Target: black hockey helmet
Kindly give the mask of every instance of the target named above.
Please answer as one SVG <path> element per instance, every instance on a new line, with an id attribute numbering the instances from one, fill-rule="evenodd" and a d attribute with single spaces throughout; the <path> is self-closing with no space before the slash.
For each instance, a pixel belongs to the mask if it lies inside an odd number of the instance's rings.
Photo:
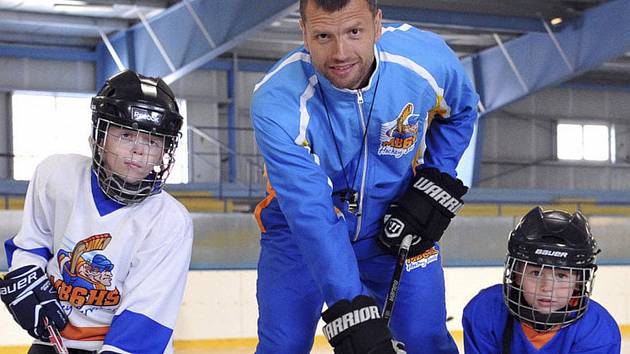
<path id="1" fill-rule="evenodd" d="M 536 206 L 523 217 L 508 237 L 508 252 L 505 263 L 503 283 L 504 300 L 511 314 L 527 325 L 538 331 L 548 331 L 558 326 L 562 327 L 567 326 L 581 318 L 586 311 L 592 290 L 594 274 L 596 270 L 596 256 L 600 251 L 593 237 L 587 220 L 582 213 L 578 211 L 572 214 L 559 210 L 545 210 Z M 529 303 L 525 298 L 545 297 L 549 299 L 561 296 L 554 291 L 541 290 L 549 280 L 542 278 L 546 268 L 550 275 L 552 287 L 564 287 L 569 291 L 563 298 L 565 304 L 558 308 L 547 308 L 543 310 Z M 530 270 L 535 275 L 536 291 L 525 293 L 523 287 L 525 277 L 532 277 Z"/>
<path id="2" fill-rule="evenodd" d="M 178 135 L 183 123 L 183 119 L 181 115 L 173 93 L 169 86 L 160 78 L 145 77 L 130 70 L 125 70 L 109 78 L 91 102 L 93 123 L 104 117 L 122 126 L 145 131 L 174 136 Z"/>
<path id="3" fill-rule="evenodd" d="M 109 197 L 123 204 L 137 203 L 149 196 L 160 192 L 174 162 L 174 153 L 181 135 L 180 130 L 183 124 L 183 120 L 173 93 L 169 86 L 160 78 L 145 77 L 131 70 L 125 70 L 109 78 L 96 95 L 91 99 L 92 125 L 93 168 L 96 173 L 101 190 Z M 159 161 L 146 161 L 146 165 L 151 165 L 151 170 L 143 179 L 130 181 L 127 175 L 122 175 L 108 166 L 103 156 L 107 153 L 106 146 L 107 139 L 122 139 L 116 136 L 108 136 L 111 127 L 123 128 L 137 138 L 142 135 L 147 136 L 153 141 L 158 141 L 161 148 Z M 127 137 L 125 142 L 129 145 L 140 144 L 139 141 L 132 141 Z"/>
<path id="4" fill-rule="evenodd" d="M 596 255 L 599 251 L 593 237 L 587 220 L 582 213 L 578 211 L 572 214 L 559 210 L 551 210 L 543 211 L 541 207 L 536 207 L 526 214 L 517 226 L 510 234 L 508 242 L 508 255 L 532 263 L 566 267 L 593 267 Z"/>

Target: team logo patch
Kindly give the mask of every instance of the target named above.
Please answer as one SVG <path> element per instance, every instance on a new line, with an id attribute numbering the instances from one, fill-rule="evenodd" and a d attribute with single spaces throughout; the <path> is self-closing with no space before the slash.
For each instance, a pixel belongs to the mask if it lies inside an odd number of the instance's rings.
<path id="1" fill-rule="evenodd" d="M 407 259 L 405 266 L 408 272 L 414 269 L 419 268 L 426 268 L 430 264 L 438 260 L 439 251 L 435 247 L 431 247 L 423 253 L 413 257 Z"/>
<path id="2" fill-rule="evenodd" d="M 62 279 L 51 279 L 57 291 L 60 300 L 69 302 L 71 306 L 81 310 L 83 306 L 117 306 L 120 301 L 120 292 L 116 287 L 112 289 L 112 282 L 114 265 L 105 255 L 96 252 L 105 249 L 111 240 L 111 235 L 107 233 L 91 236 L 78 242 L 71 251 L 60 249 L 57 254 L 57 259 Z"/>
<path id="3" fill-rule="evenodd" d="M 378 155 L 390 155 L 399 158 L 413 150 L 416 144 L 418 138 L 419 124 L 419 114 L 414 113 L 414 107 L 413 103 L 407 103 L 395 120 L 384 123 L 381 126 L 380 145 Z"/>

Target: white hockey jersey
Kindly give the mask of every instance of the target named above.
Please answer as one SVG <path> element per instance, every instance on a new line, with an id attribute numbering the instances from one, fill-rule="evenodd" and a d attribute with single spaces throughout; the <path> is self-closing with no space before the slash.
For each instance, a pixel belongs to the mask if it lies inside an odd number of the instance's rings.
<path id="1" fill-rule="evenodd" d="M 173 353 L 172 336 L 183 294 L 191 256 L 193 236 L 191 216 L 181 204 L 164 191 L 137 204 L 123 206 L 106 197 L 99 188 L 88 157 L 76 155 L 54 155 L 43 161 L 37 168 L 28 188 L 21 229 L 15 237 L 5 243 L 10 270 L 29 264 L 35 264 L 45 268 L 59 294 L 60 301 L 71 321 L 61 334 L 67 347 L 87 350 L 110 351 L 121 353 Z"/>

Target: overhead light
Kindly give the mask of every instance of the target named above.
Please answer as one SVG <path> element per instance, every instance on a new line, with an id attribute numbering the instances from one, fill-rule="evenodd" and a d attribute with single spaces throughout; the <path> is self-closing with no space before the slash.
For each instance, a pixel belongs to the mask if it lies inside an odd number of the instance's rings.
<path id="1" fill-rule="evenodd" d="M 87 4 L 87 2 L 83 0 L 59 0 L 54 3 L 54 6 L 61 5 L 71 5 L 82 6 Z"/>
<path id="2" fill-rule="evenodd" d="M 555 26 L 556 26 L 562 23 L 563 21 L 564 20 L 560 17 L 556 17 L 556 18 L 551 19 L 550 23 Z"/>
<path id="3" fill-rule="evenodd" d="M 90 4 L 85 1 L 79 0 L 66 0 L 64 1 L 59 1 L 54 4 L 53 7 L 56 11 L 65 12 L 76 12 L 74 13 L 83 12 L 97 12 L 110 11 L 113 9 L 113 5 L 101 4 Z"/>

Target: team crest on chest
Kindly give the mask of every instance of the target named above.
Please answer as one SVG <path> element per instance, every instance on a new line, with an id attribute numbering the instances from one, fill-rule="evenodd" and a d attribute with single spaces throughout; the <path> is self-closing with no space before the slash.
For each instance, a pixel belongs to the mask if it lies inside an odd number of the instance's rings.
<path id="1" fill-rule="evenodd" d="M 112 239 L 110 233 L 106 233 L 91 236 L 78 242 L 71 251 L 60 249 L 57 254 L 57 259 L 62 278 L 52 281 L 58 292 L 59 300 L 67 301 L 74 307 L 80 310 L 83 306 L 88 305 L 100 307 L 118 305 L 120 301 L 120 294 L 118 289 L 112 286 L 114 264 L 104 255 L 98 252 L 104 250 Z"/>
<path id="2" fill-rule="evenodd" d="M 381 127 L 379 155 L 390 155 L 399 158 L 413 150 L 418 139 L 419 123 L 419 114 L 414 113 L 414 107 L 413 103 L 407 103 L 403 108 L 396 119 L 382 124 Z"/>

